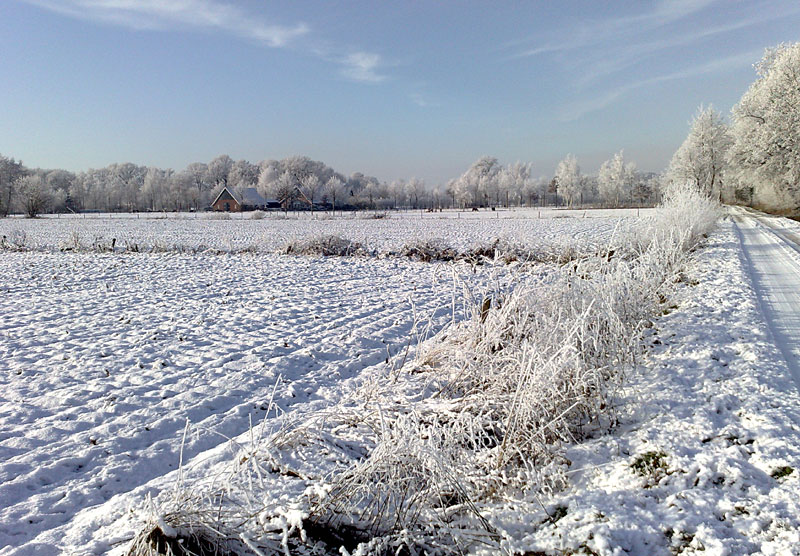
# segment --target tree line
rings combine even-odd
[[[471,165],[462,175],[449,181],[444,188],[454,207],[561,205],[573,206],[590,204],[616,207],[649,204],[656,202],[660,193],[660,177],[654,173],[639,172],[635,163],[625,161],[622,149],[602,164],[597,175],[584,175],[575,156],[571,154],[557,164],[554,176],[532,177],[532,164],[517,162],[503,167],[494,157],[484,156]]]
[[[769,48],[760,62],[755,65],[757,78],[733,108],[729,118],[725,118],[711,106],[699,108],[692,121],[687,137],[675,153],[665,174],[665,183],[691,182],[708,195],[728,203],[745,204],[770,211],[797,214],[800,210],[800,42]]]
[[[554,176],[534,177],[531,163],[518,162],[504,166],[494,157],[482,156],[460,176],[445,183],[430,186],[417,177],[386,182],[359,172],[346,176],[323,163],[304,156],[295,156],[280,160],[266,160],[256,164],[222,155],[208,163],[194,162],[181,171],[123,163],[76,173],[64,170],[29,169],[17,160],[0,154],[0,216],[19,211],[31,217],[43,212],[124,211],[180,211],[205,209],[225,186],[238,190],[253,187],[268,199],[279,201],[284,208],[312,208],[321,205],[329,209],[371,209],[388,210],[401,208],[422,209],[562,205],[597,203],[612,206],[655,203],[659,188],[657,174],[637,172],[635,164],[625,161],[621,150],[604,164],[597,176],[583,175],[575,157],[570,155],[559,164]]]
[[[0,215],[6,215],[11,211],[21,211],[31,216],[46,211],[68,212],[95,211],[176,211],[201,210],[207,207],[225,186],[238,190],[254,187],[268,198],[281,200],[289,204],[302,197],[315,202],[324,198],[333,202],[361,206],[364,198],[377,188],[378,179],[358,172],[346,177],[321,162],[302,156],[295,156],[280,161],[268,160],[255,164],[245,160],[234,161],[229,155],[218,156],[208,163],[196,162],[179,171],[143,166],[127,162],[77,173],[64,170],[28,169],[18,160],[0,155]]]

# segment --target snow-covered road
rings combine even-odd
[[[796,383],[800,389],[800,236],[797,232],[782,227],[772,222],[776,218],[737,208],[732,209],[735,227],[740,240],[746,269],[752,281],[763,313],[773,339],[783,355]]]

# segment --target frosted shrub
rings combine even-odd
[[[651,226],[650,241],[673,241],[677,241],[677,249],[686,250],[692,247],[713,228],[720,215],[720,206],[718,202],[703,194],[690,183],[684,182],[673,185],[666,191],[657,216]]]
[[[368,254],[361,244],[347,240],[338,236],[328,235],[299,240],[293,240],[287,243],[281,252],[287,254],[325,256],[350,256],[355,255]]]
[[[434,239],[429,239],[415,242],[404,245],[399,252],[398,255],[409,258],[426,262],[435,261],[452,261],[456,259],[458,255],[457,251],[440,240]]]
[[[26,250],[28,248],[27,243],[27,234],[22,230],[13,228],[7,236],[3,235],[0,239],[0,248],[9,250],[20,251]]]

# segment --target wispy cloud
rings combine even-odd
[[[595,97],[570,104],[561,111],[560,117],[561,121],[574,121],[585,115],[602,109],[612,104],[634,90],[661,83],[733,70],[752,64],[760,58],[763,53],[761,50],[754,50],[682,69],[677,71],[625,84],[615,89],[607,91]]]
[[[550,53],[563,52],[587,47],[611,40],[617,40],[634,32],[641,33],[662,27],[701,11],[721,0],[662,0],[650,11],[641,14],[596,20],[581,23],[571,28],[558,30],[558,41],[549,41],[534,47],[525,48],[509,57],[510,59],[529,57]],[[519,47],[525,40],[507,44],[510,47]]]
[[[359,51],[344,55],[331,54],[338,49],[331,45],[321,47],[319,38],[314,45],[307,37],[311,32],[309,26],[302,22],[285,25],[273,23],[246,11],[237,5],[217,0],[20,0],[31,4],[70,17],[139,30],[170,31],[192,29],[221,31],[240,39],[253,41],[272,48],[296,47],[310,55],[332,62],[341,67],[341,74],[355,82],[374,83],[382,81],[388,77],[381,71],[385,65],[379,54],[363,51]],[[299,42],[305,36],[306,40]]]
[[[169,30],[184,28],[197,28],[222,30],[242,38],[253,40],[271,47],[284,47],[294,39],[306,35],[309,31],[308,25],[301,22],[291,25],[279,25],[266,22],[247,13],[237,6],[211,0],[24,0],[29,3],[67,16],[143,30]]]
[[[417,92],[409,94],[409,97],[413,103],[422,108],[426,108],[435,107],[439,106],[439,104],[432,102],[421,93]]]
[[[783,11],[768,11],[743,19],[720,25],[707,26],[689,33],[677,34],[671,34],[664,38],[645,41],[632,44],[626,44],[615,49],[613,55],[606,54],[601,60],[591,63],[577,79],[577,84],[582,87],[598,79],[620,71],[637,63],[657,52],[694,44],[708,38],[732,32],[777,20],[800,13],[800,4]]]
[[[382,60],[380,55],[374,53],[364,52],[356,52],[348,55],[341,60],[343,66],[342,73],[345,77],[356,81],[372,83],[376,83],[384,80],[387,77],[377,72],[382,65]]]

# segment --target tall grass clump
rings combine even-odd
[[[367,251],[360,243],[348,240],[338,236],[332,235],[325,235],[302,239],[289,240],[280,252],[286,254],[319,256],[343,256],[366,255]]]

